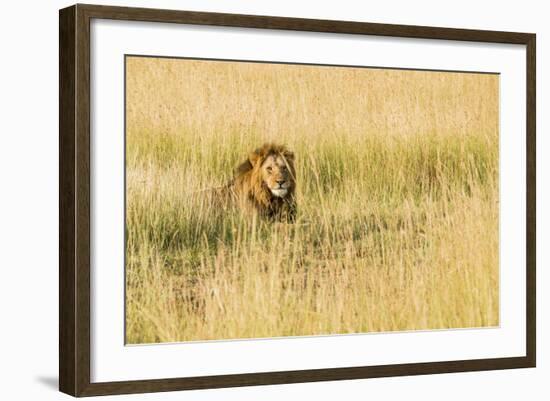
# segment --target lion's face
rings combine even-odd
[[[267,218],[284,221],[293,222],[296,215],[296,200],[295,196],[296,182],[294,159],[294,154],[283,145],[278,145],[271,143],[267,143],[249,154],[248,159],[239,165],[236,169],[234,177],[228,187],[243,206],[250,206]]]
[[[269,154],[263,161],[260,168],[262,180],[274,197],[283,198],[289,194],[289,192],[293,185],[293,176],[294,172],[292,171],[291,160],[287,160],[284,154]]]

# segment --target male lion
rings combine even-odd
[[[243,210],[257,212],[260,216],[269,220],[294,222],[296,214],[296,203],[295,196],[296,180],[294,162],[294,154],[282,145],[267,143],[249,154],[248,159],[239,165],[232,180],[217,191],[225,203],[229,202],[235,204]]]

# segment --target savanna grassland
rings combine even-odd
[[[499,325],[498,75],[267,64],[127,57],[126,69],[126,163],[127,167],[126,254],[126,330],[128,343],[141,343],[491,326]],[[295,224],[265,222],[233,211],[213,210],[200,196],[202,190],[222,185],[230,179],[234,168],[255,148],[268,141],[286,144],[296,154],[298,215]]]

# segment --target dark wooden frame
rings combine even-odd
[[[532,367],[536,365],[536,263],[535,259],[536,205],[535,125],[536,117],[536,34],[381,24],[354,22],[148,9],[87,5],[78,4],[59,11],[59,55],[60,59],[59,80],[60,167],[59,174],[60,273],[59,300],[59,390],[74,396],[85,396],[273,384],[443,373]],[[220,26],[371,35],[401,37],[518,44],[526,46],[527,88],[527,155],[526,294],[526,356],[502,358],[307,370],[131,381],[90,383],[90,95],[90,22],[92,18]]]

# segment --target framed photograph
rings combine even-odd
[[[85,396],[535,367],[535,34],[242,15],[81,5],[60,10],[60,390],[74,396]]]

